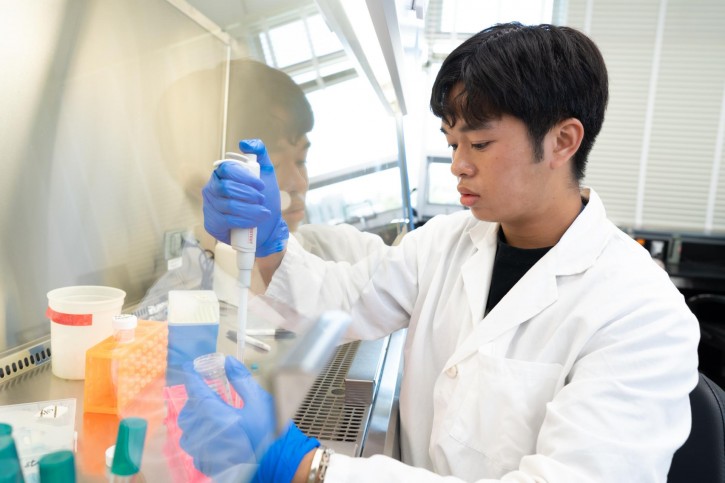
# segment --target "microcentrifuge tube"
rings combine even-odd
[[[195,371],[202,376],[208,386],[212,389],[227,403],[231,403],[231,394],[224,366],[225,354],[217,352],[200,356],[194,359],[193,364]]]

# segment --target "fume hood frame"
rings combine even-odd
[[[358,65],[359,69],[368,79],[387,111],[394,116],[407,114],[404,95],[403,66],[404,62],[396,2],[388,0],[366,0],[364,4],[358,0],[315,0],[328,25],[337,35],[349,55]]]

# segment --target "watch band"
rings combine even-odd
[[[321,446],[316,449],[311,463],[309,472],[307,480],[307,483],[318,483],[318,471],[320,463],[325,447]]]
[[[318,483],[324,483],[325,478],[332,454],[334,454],[334,450],[326,447],[322,453],[322,454],[317,472],[318,476]]]

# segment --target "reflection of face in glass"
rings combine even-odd
[[[294,144],[288,140],[284,139],[277,142],[273,148],[267,149],[274,168],[281,194],[282,204],[282,215],[288,226],[290,231],[296,231],[299,224],[305,217],[305,198],[309,184],[306,165],[307,154],[310,143],[306,135],[302,135]]]

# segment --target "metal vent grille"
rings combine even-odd
[[[4,382],[30,371],[36,367],[50,362],[51,351],[49,341],[37,342],[38,341],[26,344],[1,357],[0,358],[0,383]]]
[[[332,359],[318,377],[305,398],[293,419],[297,426],[306,434],[322,440],[346,442],[356,442],[362,429],[367,406],[354,406],[345,404],[345,377],[357,351],[359,344],[359,340],[340,346],[336,351]]]

